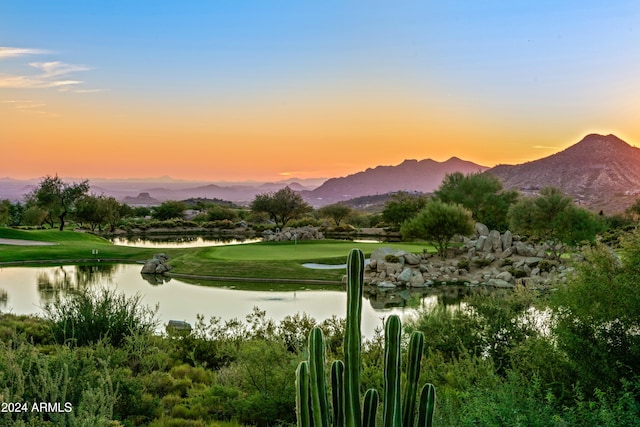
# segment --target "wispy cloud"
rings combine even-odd
[[[29,63],[30,66],[40,71],[40,73],[32,76],[18,75],[0,74],[0,88],[57,88],[82,84],[84,81],[69,78],[71,74],[78,72],[90,70],[90,68],[79,65],[67,64],[57,61],[52,62],[35,62]]]
[[[10,47],[4,47],[0,46],[0,59],[29,55],[33,55],[49,53],[48,51],[39,49],[20,48]]]
[[[84,65],[69,64],[59,61],[49,61],[47,62],[31,62],[27,64],[39,72],[32,75],[4,74],[0,73],[0,88],[36,89],[47,88],[56,88],[63,91],[67,91],[85,82],[74,77],[76,73],[90,70],[91,68]],[[35,55],[51,53],[45,50],[37,49],[6,47],[0,47],[0,60],[15,57],[30,55]],[[101,91],[98,89],[77,89],[76,91],[84,93]]]

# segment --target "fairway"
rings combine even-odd
[[[202,250],[201,254],[205,257],[212,260],[249,260],[258,261],[279,260],[322,261],[322,259],[335,260],[346,257],[352,248],[360,248],[367,256],[376,249],[382,247],[390,247],[415,253],[421,253],[428,245],[424,243],[369,243],[333,240],[324,240],[320,241],[284,242],[251,243],[253,244],[212,247]]]

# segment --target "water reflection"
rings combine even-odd
[[[0,282],[8,294],[8,302],[2,308],[17,314],[42,314],[41,307],[54,298],[89,287],[100,286],[115,288],[129,297],[138,294],[142,295],[142,303],[151,307],[159,305],[159,331],[171,320],[183,320],[195,325],[198,315],[220,317],[223,321],[242,319],[256,307],[266,311],[269,318],[278,321],[298,313],[305,313],[321,322],[334,316],[344,319],[346,308],[346,293],[340,285],[325,286],[261,283],[247,284],[239,282],[227,283],[194,280],[189,283],[181,279],[174,278],[168,281],[158,276],[141,277],[139,264],[100,264],[95,265],[52,267],[47,268],[19,267],[0,268]],[[368,301],[363,304],[362,315],[362,330],[365,337],[372,337],[376,328],[382,326],[382,320],[392,314],[396,314],[405,320],[422,309],[444,304],[454,309],[468,290],[463,287],[440,287],[408,290],[384,290],[367,288],[363,294]]]
[[[162,249],[169,248],[182,248],[212,246],[235,245],[239,244],[254,243],[262,241],[262,238],[248,238],[241,236],[227,236],[215,235],[207,236],[185,235],[147,235],[143,236],[138,236],[116,237],[109,240],[114,244],[121,246],[152,248]]]
[[[8,301],[8,292],[4,289],[0,289],[0,308],[6,308]]]
[[[78,291],[94,285],[103,284],[111,284],[113,276],[118,268],[118,264],[99,264],[97,265],[89,265],[63,266],[41,270],[37,273],[36,280],[36,285],[42,301],[47,303],[70,292]]]

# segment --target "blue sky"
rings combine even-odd
[[[516,163],[547,155],[573,144],[589,132],[614,133],[633,144],[640,140],[635,101],[639,94],[640,3],[629,1],[542,1],[352,2],[216,1],[171,2],[13,1],[0,2],[0,124],[8,131],[0,143],[13,146],[6,155],[16,160],[53,142],[62,148],[58,166],[70,174],[89,174],[88,158],[68,156],[84,141],[96,141],[138,153],[153,147],[181,147],[180,161],[192,163],[188,168],[160,162],[158,167],[180,177],[220,179],[243,173],[250,179],[296,173],[304,177],[342,175],[380,164],[396,164],[407,158],[444,160],[452,155],[485,164]],[[32,166],[17,163],[9,174],[29,176],[45,174],[46,159],[34,159]],[[105,167],[101,174],[155,174],[151,169],[133,170],[135,162],[119,160],[118,170]],[[296,150],[311,146],[319,156],[305,163],[295,156]],[[280,154],[269,167],[258,162],[275,152]],[[117,158],[106,153],[106,164],[113,164]],[[211,156],[205,164],[196,153]],[[241,156],[231,148],[246,147]]]

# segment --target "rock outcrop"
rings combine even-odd
[[[306,227],[301,227],[295,228],[285,227],[283,230],[275,232],[270,230],[265,230],[263,233],[263,241],[284,241],[317,240],[324,239],[324,234],[315,227],[308,226]]]
[[[163,253],[155,254],[152,259],[146,261],[141,271],[141,274],[162,274],[169,271],[171,269],[171,265],[165,263],[169,260],[169,257]]]
[[[519,284],[532,287],[543,288],[558,282],[565,281],[571,268],[554,259],[551,245],[544,243],[535,245],[508,231],[501,233],[496,230],[489,230],[482,224],[477,224],[475,239],[465,238],[460,249],[456,250],[458,255],[443,261],[431,254],[413,254],[387,247],[380,248],[373,252],[369,263],[365,268],[365,283],[374,286],[386,288],[405,287],[409,288],[428,287],[437,284],[485,285],[500,288],[509,288]]]

